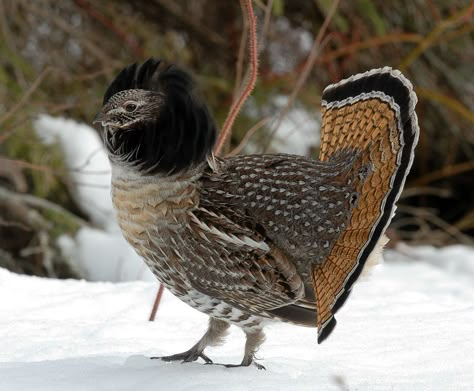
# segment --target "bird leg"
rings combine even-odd
[[[224,365],[228,368],[239,367],[246,367],[252,364],[256,366],[260,370],[265,370],[266,368],[262,365],[256,362],[255,354],[260,346],[265,340],[265,336],[262,329],[258,328],[260,329],[249,331],[244,331],[246,334],[246,338],[245,351],[243,359],[241,363],[237,365],[233,364]]]
[[[208,364],[213,364],[212,360],[203,353],[204,349],[209,346],[213,346],[218,345],[223,342],[226,332],[230,325],[227,322],[213,318],[209,318],[209,326],[206,332],[200,340],[190,349],[184,352],[168,356],[158,357],[150,357],[153,359],[161,359],[165,361],[174,361],[191,362],[195,361],[199,358],[201,358]]]

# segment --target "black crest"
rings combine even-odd
[[[104,106],[110,98],[121,91],[137,89],[152,91],[162,94],[165,100],[164,106],[156,113],[156,121],[144,123],[140,128],[130,132],[124,132],[118,135],[122,147],[120,151],[122,156],[127,156],[126,161],[132,164],[144,172],[150,173],[163,172],[169,173],[181,170],[203,162],[212,150],[216,136],[216,132],[214,122],[206,105],[195,96],[193,80],[189,74],[174,65],[165,65],[162,61],[151,58],[141,65],[133,64],[122,70],[108,88],[104,96]]]

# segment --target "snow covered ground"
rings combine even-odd
[[[188,349],[206,329],[206,317],[165,293],[155,322],[146,321],[157,289],[157,283],[141,281],[121,283],[88,282],[71,280],[62,281],[15,275],[0,268],[0,390],[10,391],[99,390],[249,390],[474,390],[474,250],[458,246],[437,250],[430,248],[403,249],[404,255],[399,252],[388,252],[386,263],[376,268],[369,279],[358,284],[347,304],[339,313],[337,327],[331,337],[321,345],[316,344],[316,330],[281,324],[272,324],[267,329],[267,340],[258,354],[267,370],[260,371],[253,367],[228,369],[220,366],[204,365],[199,362],[187,364],[161,362],[147,357],[176,353]],[[244,339],[241,331],[233,327],[225,345],[207,350],[214,362],[239,363],[242,355]]]

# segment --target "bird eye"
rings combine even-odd
[[[128,112],[132,112],[136,110],[137,106],[135,103],[129,103],[125,104],[125,110]]]

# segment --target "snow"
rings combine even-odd
[[[270,32],[271,39],[265,45],[265,49],[271,72],[276,75],[282,75],[297,71],[298,65],[305,61],[310,52],[313,45],[314,38],[310,32],[304,28],[291,26],[289,20],[284,17],[278,17],[271,27]]]
[[[89,217],[94,223],[101,227],[113,230],[118,230],[115,220],[110,194],[111,172],[110,164],[102,142],[97,132],[89,126],[78,123],[74,120],[42,114],[34,122],[34,127],[41,140],[48,145],[58,143],[63,153],[66,166],[69,172],[76,191],[73,193],[79,206]]]
[[[155,281],[155,278],[143,261],[128,244],[123,237],[121,233],[111,232],[93,228],[84,227],[79,230],[74,238],[64,235],[58,239],[58,244],[65,256],[73,262],[76,267],[87,280],[92,281],[111,281],[115,282],[136,280]]]
[[[265,150],[275,153],[280,153],[295,154],[307,156],[311,153],[311,149],[317,148],[320,144],[321,113],[319,109],[311,111],[300,105],[295,103],[289,110],[280,123],[280,113],[286,106],[290,96],[282,95],[276,95],[270,103],[259,109],[253,99],[249,99],[249,103],[246,108],[246,115],[254,119],[255,123],[263,117],[267,117],[271,118],[267,125],[271,137],[269,145]],[[262,153],[262,145],[255,143],[251,138],[243,149],[247,154]]]
[[[271,143],[271,148],[276,152],[303,155],[308,155],[310,148],[319,146],[320,142],[320,119],[318,119],[320,112],[316,110],[313,114],[301,107],[292,107],[289,111],[280,124]],[[287,105],[288,97],[283,95],[278,95],[273,102],[277,108],[276,112],[279,113]],[[277,120],[278,116],[277,114],[274,119]]]
[[[157,283],[140,281],[118,283],[44,279],[16,275],[0,268],[0,338],[2,345],[0,352],[0,390],[42,391],[67,390],[207,390],[211,389],[242,390],[269,390],[282,389],[317,390],[472,390],[474,386],[474,275],[473,271],[474,249],[454,245],[440,250],[431,247],[415,248],[404,247],[399,251],[388,251],[385,258],[389,261],[375,268],[369,279],[357,284],[351,298],[337,316],[338,324],[332,336],[320,346],[316,342],[316,330],[277,323],[271,324],[266,328],[267,340],[257,355],[268,370],[260,371],[253,367],[228,369],[217,365],[166,363],[148,357],[171,354],[188,349],[205,331],[207,318],[165,292],[155,323],[147,320],[157,289]],[[233,327],[224,346],[208,348],[207,353],[216,363],[238,363],[242,359],[244,336],[238,328]]]
[[[149,281],[155,279],[150,271],[144,266],[143,262],[125,241],[118,227],[110,195],[111,185],[111,167],[103,143],[96,131],[92,127],[61,117],[54,117],[44,114],[35,119],[34,127],[40,139],[47,145],[58,143],[75,189],[73,195],[82,211],[87,215],[96,226],[95,228],[84,227],[79,230],[74,238],[65,235],[59,238],[58,243],[64,255],[71,259],[76,267],[88,281],[127,281],[140,279]]]

